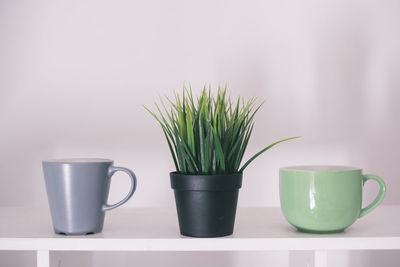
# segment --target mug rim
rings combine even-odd
[[[114,161],[110,159],[100,158],[55,158],[53,159],[48,159],[41,161],[44,163],[50,163],[69,164],[74,164],[101,163],[111,163]]]
[[[357,167],[352,166],[340,165],[292,165],[294,166],[290,166],[280,167],[279,170],[282,171],[291,171],[310,172],[334,172],[355,171],[362,171],[362,169]]]

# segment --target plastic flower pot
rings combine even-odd
[[[180,230],[181,235],[196,237],[217,237],[230,235],[233,233],[237,204],[239,190],[242,184],[242,173],[209,175],[192,175],[170,172],[171,186],[174,190],[176,204]]]

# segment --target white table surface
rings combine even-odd
[[[48,209],[22,208],[0,208],[0,250],[27,250],[46,251],[59,250],[72,251],[76,250],[89,251],[220,251],[301,250],[321,250],[384,249],[400,249],[400,206],[381,206],[358,221],[342,233],[332,234],[309,234],[299,232],[286,222],[279,208],[239,208],[237,212],[234,234],[228,237],[214,238],[193,238],[181,236],[179,232],[178,223],[176,212],[173,208],[157,209],[136,209],[122,208],[110,211],[106,215],[103,232],[98,234],[83,236],[68,236],[58,235],[53,232],[51,221]]]

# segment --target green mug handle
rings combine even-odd
[[[365,208],[362,208],[360,213],[359,218],[363,217],[377,207],[383,200],[385,196],[386,192],[386,187],[384,181],[379,177],[375,175],[374,175],[366,174],[368,175],[363,175],[363,181],[362,179],[363,185],[369,180],[374,180],[379,183],[380,188],[379,192],[377,196],[374,201]]]

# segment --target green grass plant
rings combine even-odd
[[[266,151],[277,144],[297,137],[286,138],[273,143],[261,150],[240,166],[254,126],[253,118],[263,103],[255,105],[257,99],[253,98],[246,102],[240,97],[233,103],[225,88],[219,87],[216,98],[211,94],[211,90],[204,87],[199,97],[194,98],[191,89],[184,86],[181,97],[177,92],[173,100],[167,97],[165,102],[160,96],[160,104],[155,103],[156,113],[145,107],[148,112],[158,121],[162,128],[170,150],[177,172],[185,174],[231,174],[243,171],[253,160]]]

